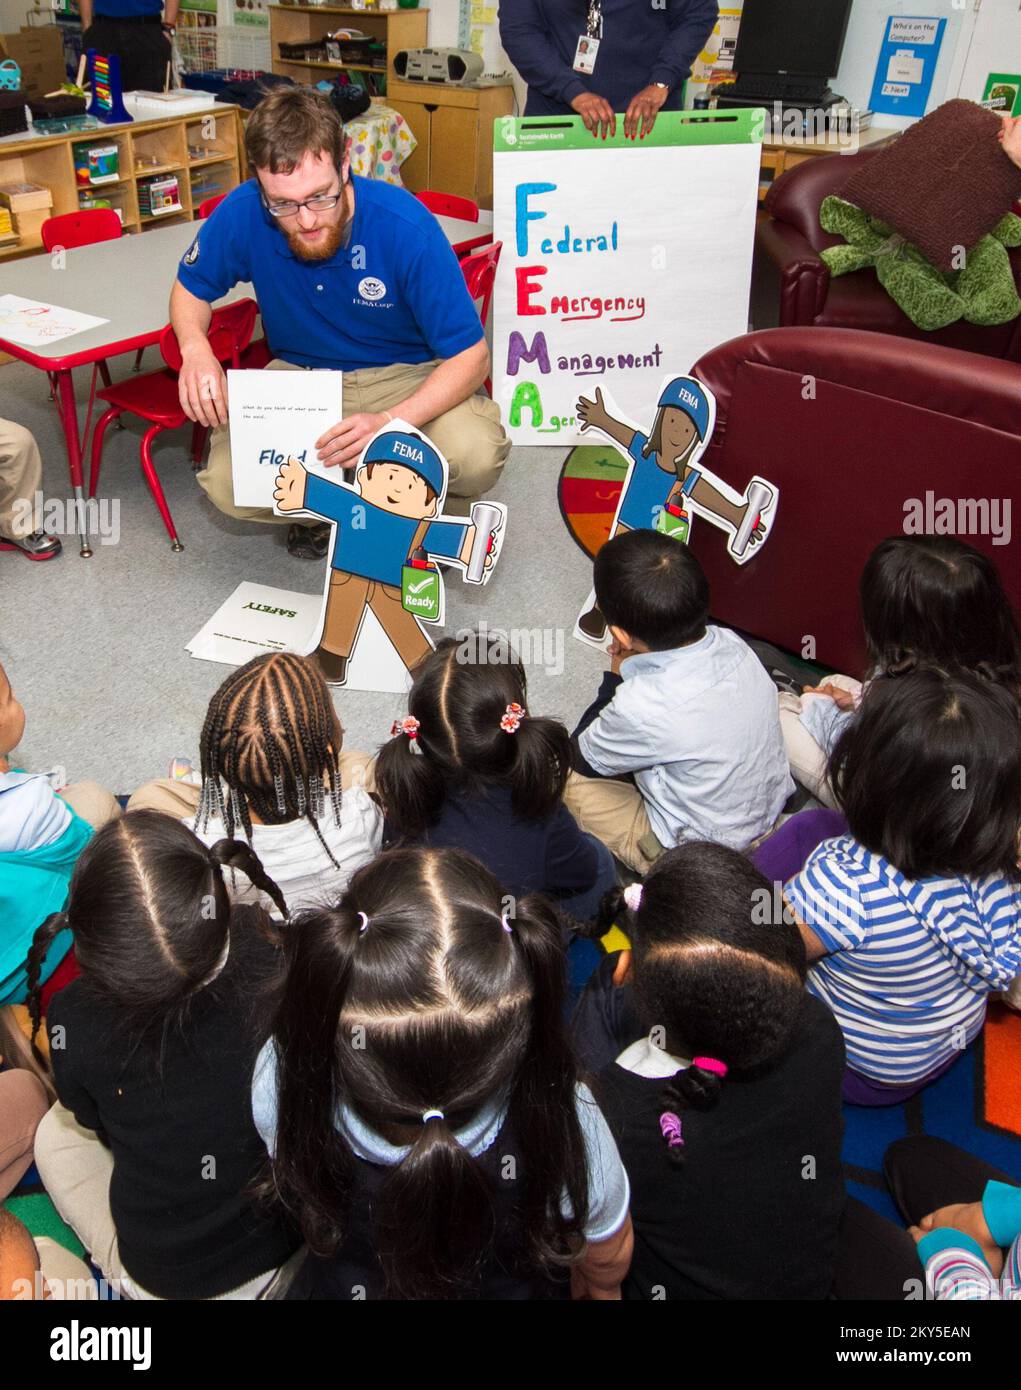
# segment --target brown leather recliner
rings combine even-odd
[[[897,338],[843,329],[787,328],[749,334],[715,347],[696,363],[691,372],[714,392],[718,404],[716,429],[700,463],[741,493],[756,473],[780,490],[775,523],[761,551],[739,566],[727,554],[725,536],[702,517],[695,516],[690,543],[710,581],[713,614],[720,620],[835,669],[861,677],[865,664],[857,588],[864,562],[880,540],[912,528],[935,531],[949,518],[957,535],[993,558],[1014,607],[1021,612],[1021,564],[1011,505],[1021,486],[1021,373],[1014,365],[927,343],[906,345]]]
[[[816,326],[858,329],[920,340],[1021,363],[1021,317],[1003,325],[988,327],[960,321],[934,333],[918,329],[887,294],[870,268],[832,279],[818,252],[841,242],[823,231],[819,224],[819,209],[826,196],[839,193],[852,174],[865,161],[876,156],[875,150],[852,155],[834,155],[808,159],[782,175],[771,187],[763,205],[770,219],[761,219],[757,227],[752,298],[752,323],[755,328]],[[1015,279],[1021,293],[1021,247],[1010,252]]]

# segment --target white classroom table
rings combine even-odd
[[[185,221],[65,252],[65,268],[57,270],[46,253],[0,265],[0,295],[12,294],[103,318],[108,322],[44,346],[28,347],[0,336],[1,350],[54,376],[67,452],[71,485],[78,503],[80,555],[90,557],[82,468],[82,447],[72,369],[155,344],[169,319],[169,297],[179,261],[199,229],[195,221]],[[443,216],[437,218],[459,257],[492,240],[492,226]],[[237,286],[216,303],[224,304],[255,295],[250,284]]]

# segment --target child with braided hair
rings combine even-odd
[[[151,808],[185,819],[207,845],[242,834],[283,892],[293,911],[335,900],[353,872],[377,853],[382,841],[382,817],[371,795],[371,762],[366,755],[342,750],[343,731],[326,684],[314,663],[293,653],[277,652],[260,655],[232,672],[211,699],[201,735],[201,787],[165,779],[146,784],[129,800],[129,810]],[[231,883],[240,901],[271,904],[250,886]]]
[[[528,712],[525,668],[499,635],[468,632],[458,640],[446,638],[415,669],[406,718],[394,724],[391,741],[380,750],[375,767],[376,792],[387,818],[388,839],[464,849],[482,861],[514,897],[542,891],[557,900],[564,911],[580,921],[594,917],[603,893],[618,881],[610,852],[593,836],[583,833],[562,800],[571,762],[567,728],[557,720]]]
[[[232,905],[222,870],[240,870],[271,898],[284,918],[288,905],[247,844],[224,839],[208,849],[181,822],[156,812],[139,810],[107,825],[92,839],[76,866],[66,910],[37,931],[28,966],[33,1020],[38,1027],[38,968],[54,932],[69,926],[81,975],[54,998],[46,1019],[58,1101],[36,1130],[35,1157],[46,1188],[113,1288],[126,1297],[144,1299],[255,1298],[299,1243],[278,1211],[262,1211],[250,1200],[249,1189],[265,1160],[247,1102],[253,1064],[260,1041],[260,1006],[279,968],[279,931],[261,908]]]
[[[804,989],[807,962],[796,925],[775,904],[772,886],[741,853],[709,842],[691,842],[661,854],[643,882],[607,895],[597,932],[618,921],[632,942],[632,951],[609,957],[585,989],[575,1030],[583,1064],[601,1064],[595,1093],[619,1147],[631,1184],[636,1255],[623,1290],[625,1299],[823,1299],[832,1285],[844,1195],[840,1164],[843,1043],[832,1013]],[[602,1065],[608,1040],[617,1059]]]
[[[632,1251],[627,1182],[615,1146],[588,1089],[578,1081],[563,1022],[565,963],[555,917],[543,897],[524,898],[512,918],[504,908],[501,885],[479,862],[459,850],[391,849],[356,874],[334,908],[292,920],[284,941],[287,971],[272,1034],[256,1065],[251,1108],[274,1162],[267,1188],[284,1199],[312,1250],[289,1293],[294,1298],[522,1298],[567,1296],[569,1274],[575,1297],[616,1299]]]

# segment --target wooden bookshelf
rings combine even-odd
[[[49,187],[54,206],[41,214],[28,214],[23,221],[24,234],[15,242],[0,244],[0,262],[40,252],[42,248],[40,228],[46,218],[79,210],[81,193],[108,200],[121,211],[125,233],[137,233],[162,224],[193,218],[201,201],[236,187],[243,177],[242,129],[238,107],[219,105],[210,110],[54,135],[0,140],[0,183],[27,182]],[[118,179],[79,185],[75,176],[74,146],[116,145],[118,150]],[[170,173],[178,175],[181,210],[142,216],[139,209],[138,186],[144,180]]]
[[[400,50],[427,46],[428,9],[381,11],[340,6],[269,5],[272,72],[302,82],[312,80],[316,74],[348,71],[370,79],[363,84],[372,96],[384,95],[394,75],[393,56]],[[280,57],[280,44],[319,43],[338,28],[356,28],[385,47],[385,66],[376,66]]]

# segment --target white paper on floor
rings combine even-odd
[[[185,648],[196,658],[237,666],[265,652],[286,650],[300,652],[307,651],[320,617],[321,593],[305,594],[242,581]]]
[[[238,667],[258,655],[273,651],[309,652],[317,644],[322,616],[322,593],[305,594],[242,581],[185,648],[195,658]],[[410,676],[372,611],[366,610],[343,689],[401,693],[410,688]]]

